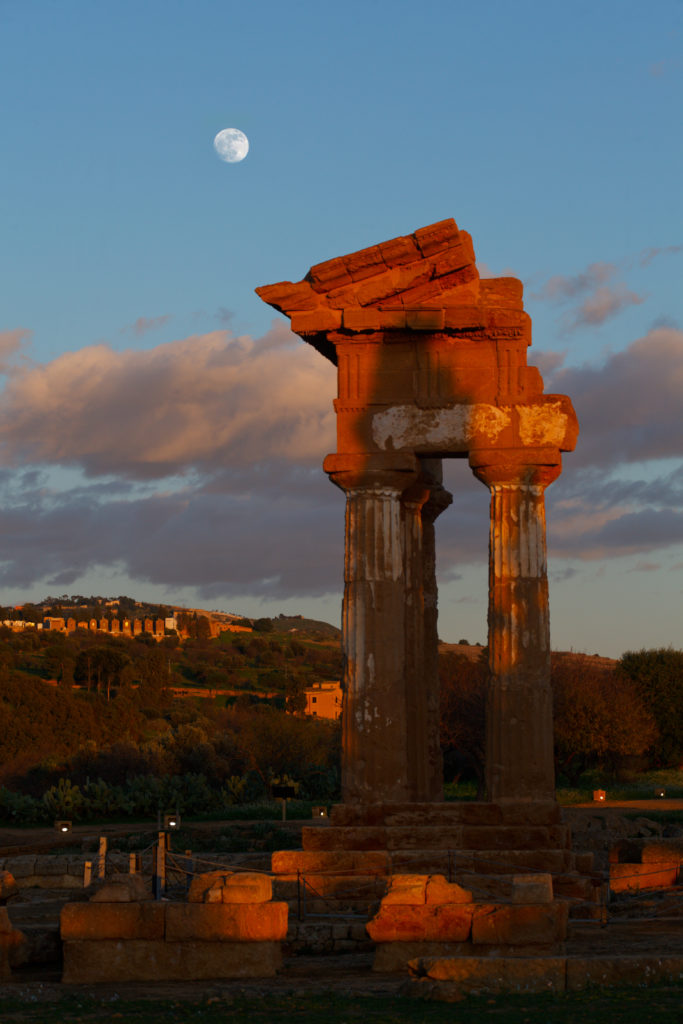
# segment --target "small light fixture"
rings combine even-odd
[[[72,830],[72,821],[68,820],[56,820],[54,823],[54,827],[57,832],[64,834],[69,834]]]
[[[314,806],[312,809],[312,818],[327,818],[328,816],[327,808],[324,806]]]
[[[663,788],[656,788],[655,791],[655,796],[659,798],[664,798],[666,795],[666,790]]]
[[[593,802],[605,802],[606,798],[606,791],[602,790],[594,790],[593,793]]]
[[[168,830],[176,830],[180,828],[181,820],[180,814],[166,814],[164,817],[164,828]]]

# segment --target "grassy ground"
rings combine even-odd
[[[407,997],[344,997],[336,995],[233,997],[229,995],[216,995],[197,1001],[163,1001],[111,999],[105,1003],[72,995],[65,996],[54,1002],[5,1001],[0,1009],[0,1024],[10,1024],[15,1021],[42,1024],[73,1024],[99,1021],[120,1024],[228,1024],[305,1021],[309,1024],[462,1024],[485,1022],[499,1024],[604,1024],[680,1024],[683,1020],[683,987],[665,986],[648,989],[593,990],[557,996],[547,994],[465,998],[454,1003],[426,1002]]]

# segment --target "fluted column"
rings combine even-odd
[[[438,593],[436,585],[436,542],[434,524],[439,515],[453,502],[453,495],[441,485],[441,460],[428,460],[433,476],[428,499],[422,507],[422,549],[424,608],[424,654],[422,674],[427,736],[427,780],[425,801],[443,801],[443,758],[441,753],[440,702],[440,687],[438,673]]]
[[[490,677],[487,704],[486,774],[489,799],[541,800],[554,798],[553,723],[550,678],[550,648],[544,490],[560,473],[559,454],[539,453],[539,463],[532,463],[530,453],[507,456],[501,452],[494,461],[481,453],[471,453],[470,460],[476,475],[491,491],[489,558],[489,657]]]
[[[412,799],[408,761],[405,635],[406,582],[405,563],[405,523],[400,497],[418,476],[417,459],[413,456],[352,456],[332,455],[325,460],[325,471],[346,492],[345,585],[342,618],[342,642],[344,657],[344,702],[342,720],[342,799],[347,803],[399,802]]]

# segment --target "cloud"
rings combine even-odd
[[[608,319],[614,316],[627,306],[640,304],[645,301],[644,297],[628,290],[622,283],[613,288],[605,286],[597,288],[594,293],[586,298],[577,311],[570,319],[567,330],[575,330],[583,326],[592,325],[601,325]]]
[[[657,257],[664,254],[668,254],[677,253],[683,251],[683,246],[679,245],[670,245],[670,246],[655,248],[647,248],[641,251],[639,258],[639,263],[641,267],[646,267]]]
[[[12,505],[5,490],[0,511],[0,586],[17,589],[45,579],[47,585],[68,584],[87,573],[101,568],[116,569],[138,579],[173,588],[193,586],[205,597],[228,597],[248,592],[255,596],[321,595],[342,588],[344,499],[318,468],[314,473],[301,467],[289,467],[288,473],[273,466],[273,473],[245,470],[238,478],[214,482],[213,488],[195,480],[191,486],[148,495],[103,495],[88,484],[60,493],[43,489],[42,494],[14,495]]]
[[[615,264],[604,262],[591,263],[583,272],[572,276],[556,275],[550,278],[539,291],[532,293],[531,298],[537,301],[546,301],[558,304],[575,303],[582,299],[579,305],[565,312],[560,323],[562,333],[570,333],[585,326],[600,326],[628,306],[640,304],[645,301],[645,297],[629,290],[623,282],[610,283],[619,269]],[[662,250],[652,250],[651,259]]]
[[[683,330],[662,327],[654,329],[622,351],[610,354],[602,366],[565,367],[550,375],[547,389],[570,395],[576,409],[581,432],[576,452],[569,457],[576,465],[606,466],[683,455],[683,431],[681,427],[681,396],[683,392]]]
[[[598,262],[588,265],[585,271],[573,276],[555,275],[546,282],[540,291],[533,294],[532,298],[541,301],[562,302],[575,298],[593,290],[609,281],[616,274],[617,268],[613,263]]]
[[[150,331],[158,329],[162,327],[172,319],[172,314],[166,314],[152,318],[140,317],[132,324],[122,329],[122,333],[131,333],[137,337],[141,337]]]
[[[0,465],[12,466],[41,463],[79,466],[90,476],[111,474],[138,479],[152,479],[199,470],[209,473],[223,466],[246,464],[274,457],[297,462],[319,462],[335,445],[334,409],[335,373],[333,366],[279,324],[259,340],[231,336],[224,330],[163,344],[149,350],[116,352],[104,343],[62,355],[50,362],[14,371],[0,397]]]
[[[17,328],[8,330],[0,331],[0,374],[8,372],[11,368],[12,360],[14,356],[22,352],[22,350],[32,338],[32,331],[24,328]]]
[[[88,574],[116,572],[169,589],[192,587],[205,599],[217,602],[248,593],[256,597],[319,596],[343,589],[343,496],[321,473],[322,456],[335,449],[333,399],[335,392],[335,368],[279,323],[260,340],[218,331],[138,351],[117,352],[98,344],[40,365],[17,363],[0,395],[0,584],[11,590],[39,583],[67,587]],[[665,327],[654,330],[597,366],[565,367],[562,355],[539,353],[551,389],[572,396],[582,430],[576,452],[566,455],[563,476],[548,490],[549,553],[569,561],[562,578],[571,578],[578,562],[636,554],[651,565],[649,554],[683,542],[683,468],[659,463],[683,455],[679,400],[683,389],[683,331]],[[465,564],[485,564],[488,548],[489,494],[459,459],[447,465],[445,485],[454,492],[454,503],[436,522],[439,574],[443,581],[457,579]],[[6,338],[6,351],[16,358],[28,336]]]
[[[226,325],[234,319],[234,312],[224,307],[219,307],[215,314],[215,318],[220,324]]]

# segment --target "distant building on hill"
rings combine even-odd
[[[343,692],[340,683],[336,681],[316,683],[304,690],[306,701],[305,714],[317,717],[336,720],[341,717]]]

